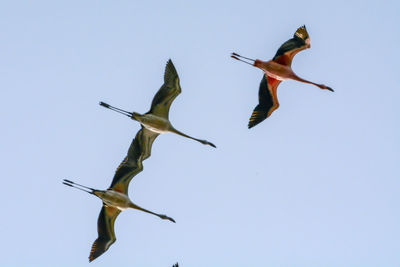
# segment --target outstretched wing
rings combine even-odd
[[[171,104],[176,97],[181,93],[181,89],[177,72],[170,58],[167,63],[164,75],[164,83],[154,97],[152,102],[150,111],[147,113],[151,113],[155,115],[163,117],[168,119],[169,111]]]
[[[251,128],[258,124],[264,120],[271,115],[273,111],[279,107],[279,103],[277,97],[277,88],[280,83],[280,81],[264,74],[260,83],[259,90],[259,103],[254,110],[251,116],[249,121],[248,128]]]
[[[172,266],[173,267],[179,267],[179,264],[177,263]]]
[[[295,36],[291,39],[290,39],[281,45],[273,59],[273,61],[277,62],[284,65],[290,66],[292,62],[293,57],[299,52],[310,47],[310,39],[308,33],[307,33],[305,25],[299,28],[298,28],[294,35]]]
[[[104,253],[116,240],[114,229],[114,224],[115,220],[121,211],[115,208],[103,205],[100,213],[98,219],[98,238],[94,242],[91,249],[89,257],[89,263]]]
[[[138,131],[129,148],[128,153],[117,169],[112,182],[109,188],[116,191],[127,194],[129,185],[129,183],[134,176],[143,170],[142,161],[146,160],[151,155],[151,151],[152,145],[154,141],[159,134],[151,131],[142,126],[142,129]]]

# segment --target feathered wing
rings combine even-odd
[[[305,25],[299,28],[298,28],[293,37],[281,45],[274,57],[273,60],[281,64],[290,66],[292,62],[293,57],[299,52],[305,49],[309,48],[310,39],[308,33],[307,33]]]
[[[142,161],[150,157],[152,145],[158,134],[151,131],[143,127],[138,131],[129,148],[127,155],[117,169],[109,189],[110,189],[127,194],[130,180],[137,174],[143,170]],[[114,223],[116,218],[121,211],[117,209],[103,205],[103,206],[98,219],[98,237],[93,244],[89,257],[89,261],[91,262],[102,254],[114,243],[116,239],[114,231]]]
[[[100,213],[98,219],[98,238],[94,242],[91,249],[89,257],[89,263],[104,253],[114,243],[116,239],[114,231],[114,224],[115,220],[121,211],[115,208],[103,205]]]
[[[138,131],[129,148],[127,155],[121,163],[117,169],[112,182],[109,188],[110,189],[127,194],[130,181],[137,174],[143,170],[142,161],[146,160],[151,155],[151,151],[152,145],[154,141],[159,134],[151,131],[142,126],[142,129]]]
[[[264,75],[260,83],[259,90],[259,104],[255,108],[251,116],[249,121],[248,128],[251,128],[258,124],[264,120],[271,115],[273,111],[279,107],[279,103],[277,97],[277,88],[280,83],[280,81]]]
[[[163,117],[168,119],[169,111],[171,104],[176,97],[181,93],[181,89],[177,72],[171,60],[169,60],[166,66],[164,76],[164,83],[154,97],[152,102],[150,111],[148,113]]]

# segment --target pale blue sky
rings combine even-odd
[[[399,80],[400,6],[397,1],[204,1],[193,3],[186,1],[75,1],[6,1],[0,2],[0,19],[1,155],[2,183],[1,266],[86,266],[90,247],[97,235],[96,224],[102,202],[92,196],[63,186],[60,181],[66,178],[100,189],[106,189],[140,125],[97,105],[100,100],[128,110],[146,113],[154,95],[160,86],[166,60],[172,59],[180,76],[182,93],[173,104],[169,118],[177,128],[194,136],[210,140],[218,146],[217,150],[171,134],[162,135],[154,143],[151,158],[144,162],[144,171],[132,179],[129,196],[138,205],[174,217],[176,224],[136,211],[125,211],[115,221],[117,242],[90,266],[170,266],[178,260],[181,267],[309,266],[400,266],[400,173]],[[281,106],[271,117],[251,130],[247,129],[248,118],[256,104],[262,71],[231,59],[229,53],[235,51],[246,56],[268,60],[285,41],[304,23],[311,37],[311,49],[298,53],[292,67],[300,77],[332,86],[336,93],[320,90],[316,87],[291,81],[283,82],[277,91]]]

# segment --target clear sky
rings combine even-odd
[[[106,189],[140,125],[97,104],[101,100],[122,108],[143,113],[148,111],[152,98],[162,84],[165,64],[171,57],[180,77],[182,92],[172,105],[170,118],[176,129],[217,144],[217,149],[171,134],[160,136],[153,145],[152,155],[144,164],[144,171],[132,180],[129,193],[134,202],[144,207],[174,217],[176,224],[133,210],[123,212],[115,222],[117,242],[89,266],[169,266],[178,261],[182,267],[309,266],[400,266],[400,133],[399,80],[400,6],[398,1],[196,1],[11,1],[0,2],[0,92],[1,96],[0,117],[2,191],[0,197],[2,208],[0,235],[1,266],[86,266],[90,248],[97,236],[96,225],[102,202],[97,198],[62,185],[63,177],[100,189]],[[300,77],[331,86],[335,93],[292,81],[282,82],[277,91],[281,106],[271,117],[251,130],[247,129],[248,120],[257,102],[258,86],[263,74],[260,70],[233,60],[228,56],[234,51],[250,57],[269,60],[280,46],[303,24],[307,25],[312,47],[294,57],[292,68]]]

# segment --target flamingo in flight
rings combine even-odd
[[[127,155],[117,169],[110,187],[106,190],[99,190],[84,186],[65,179],[62,184],[90,193],[98,197],[104,202],[98,218],[98,237],[94,242],[91,249],[89,257],[89,263],[104,253],[116,240],[114,229],[114,223],[120,212],[126,209],[131,208],[155,215],[162,219],[171,221],[175,223],[175,220],[163,214],[158,214],[143,208],[133,203],[128,196],[128,189],[131,179],[137,174],[143,170],[142,161],[150,157],[152,144],[155,138],[154,133],[143,127],[138,131],[130,146]]]
[[[292,58],[300,51],[310,48],[310,39],[305,26],[302,27],[298,28],[293,37],[281,45],[272,60],[264,61],[257,59],[256,60],[241,56],[236,53],[232,53],[231,57],[235,59],[251,65],[261,69],[266,74],[264,74],[259,87],[259,103],[254,110],[249,121],[248,128],[251,128],[263,121],[268,117],[280,106],[277,97],[277,88],[281,81],[288,80],[293,80],[314,85],[321,89],[325,89],[333,92],[333,89],[325,85],[312,82],[301,78],[295,74],[291,68]]]
[[[135,112],[129,112],[112,106],[104,102],[100,102],[100,105],[104,107],[120,113],[129,117],[133,120],[137,121],[145,128],[149,130],[152,134],[148,134],[154,139],[160,134],[169,132],[177,134],[187,138],[189,138],[199,142],[205,145],[209,145],[216,148],[214,144],[208,141],[195,138],[185,134],[175,129],[169,121],[169,110],[172,103],[177,96],[181,93],[181,89],[177,72],[171,60],[170,59],[167,63],[164,75],[164,83],[154,97],[149,111],[143,115]]]

